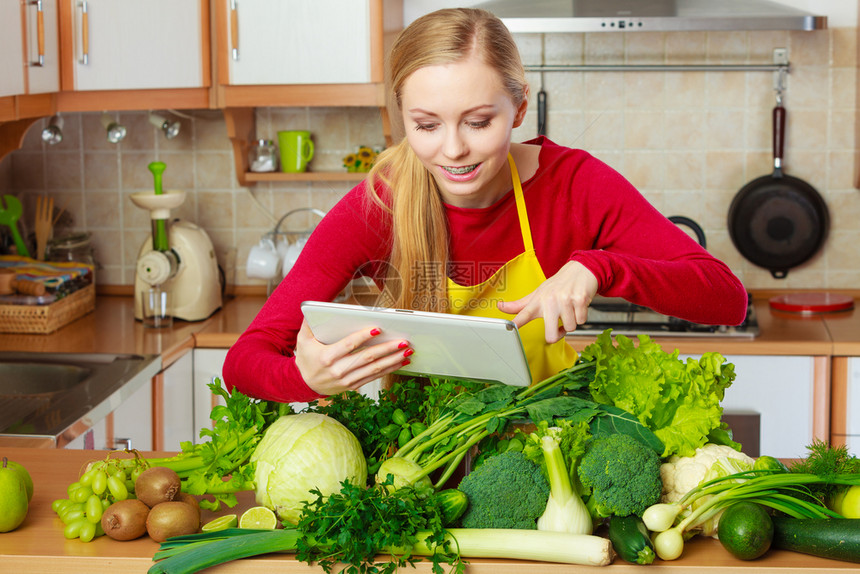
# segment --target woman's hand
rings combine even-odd
[[[408,358],[413,352],[407,341],[397,340],[374,344],[372,340],[382,332],[378,329],[368,329],[356,332],[334,343],[326,345],[315,339],[308,324],[304,320],[297,335],[295,353],[296,365],[307,385],[313,390],[322,395],[332,395],[348,390],[356,390],[365,384],[391,373],[408,364]]]
[[[569,261],[555,275],[549,278],[530,294],[518,300],[498,303],[498,308],[505,313],[515,314],[513,321],[519,327],[535,319],[542,317],[545,323],[547,343],[554,343],[563,338],[565,333],[574,331],[578,325],[584,324],[587,320],[588,308],[597,291],[598,285],[596,277],[583,265],[575,261]]]

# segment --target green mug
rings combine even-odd
[[[307,165],[313,157],[314,153],[314,145],[309,131],[297,130],[291,130],[289,131],[278,131],[278,137],[280,150],[281,166],[282,172],[293,173],[305,172],[307,169]]]

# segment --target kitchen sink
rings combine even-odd
[[[23,362],[11,361],[9,362],[0,362],[0,395],[19,395],[50,394],[68,390],[83,382],[93,374],[93,369],[72,364],[49,364],[33,362]]]
[[[0,444],[17,445],[22,440],[55,446],[63,446],[109,414],[161,370],[160,355],[115,354],[105,353],[60,353],[0,352]]]

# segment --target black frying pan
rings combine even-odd
[[[736,194],[729,208],[728,225],[730,236],[736,248],[747,260],[770,271],[774,278],[786,278],[789,269],[797,266],[811,258],[822,246],[829,228],[829,214],[825,202],[816,190],[806,182],[783,173],[782,166],[786,109],[778,104],[773,111],[773,137],[774,171],[771,175],[762,176],[748,183]]]

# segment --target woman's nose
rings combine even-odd
[[[468,146],[457,129],[447,131],[444,143],[443,152],[447,158],[459,158],[465,156],[468,152]]]

